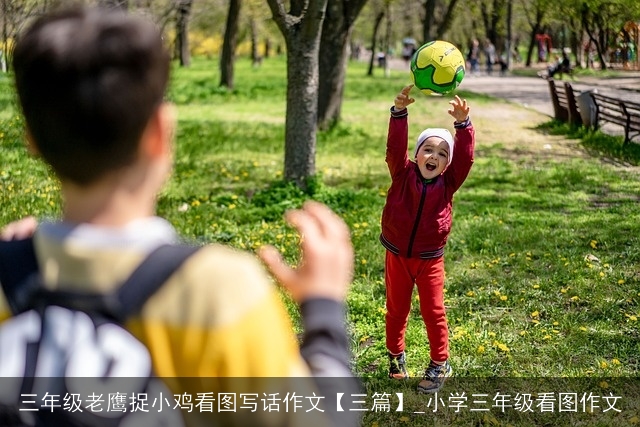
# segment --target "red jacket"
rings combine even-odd
[[[456,129],[452,162],[441,175],[431,180],[425,180],[421,175],[417,165],[408,156],[408,138],[407,109],[397,112],[393,111],[390,119],[387,144],[386,159],[392,180],[381,220],[382,230],[380,241],[386,249],[393,253],[404,257],[435,258],[443,255],[445,245],[452,225],[452,201],[454,193],[458,190],[468,175],[474,160],[475,131],[469,121],[454,125]]]

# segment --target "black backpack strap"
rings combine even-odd
[[[114,313],[116,317],[123,320],[139,312],[143,305],[190,256],[194,254],[201,247],[186,245],[164,245],[159,247],[148,256],[115,293],[118,311]]]
[[[50,305],[55,305],[89,313],[98,313],[117,322],[122,323],[128,318],[138,313],[144,304],[191,255],[201,247],[185,245],[162,245],[150,253],[121,286],[114,292],[110,294],[87,293],[59,290],[46,290],[41,283],[41,278],[39,274],[35,274],[29,277],[21,287],[25,292],[20,291],[19,306],[22,312],[28,309],[35,309]]]
[[[0,241],[0,284],[11,309],[14,314],[18,313],[18,308],[15,303],[15,295],[20,286],[29,276],[38,271],[38,266],[32,237],[23,240],[5,241]]]

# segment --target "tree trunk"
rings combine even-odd
[[[491,41],[494,45],[499,47],[503,45],[499,42],[502,40],[502,34],[499,34],[498,27],[500,23],[504,22],[504,17],[506,13],[506,0],[490,0],[491,5],[490,10],[485,2],[481,3],[480,8],[485,28],[485,34],[487,39]]]
[[[601,32],[598,38],[594,36],[593,31],[591,27],[590,15],[588,7],[585,5],[583,5],[582,14],[582,22],[585,30],[590,40],[595,46],[599,61],[600,61],[600,70],[607,70],[607,63],[606,63],[603,50],[601,46],[603,36]]]
[[[367,0],[328,0],[326,14],[323,24],[319,52],[319,69],[318,128],[327,129],[339,121],[341,112],[341,106],[343,98],[345,76],[348,59],[348,46],[354,23]]]
[[[308,179],[315,175],[316,129],[318,105],[319,70],[318,59],[321,33],[327,0],[290,0],[286,5],[284,0],[267,0],[274,18],[286,41],[287,53],[287,101],[285,125],[285,141],[284,180],[293,181],[302,189],[307,189]],[[289,6],[289,14],[284,10]]]
[[[251,45],[251,53],[252,65],[255,67],[259,66],[261,62],[260,56],[258,52],[258,34],[255,20],[252,16],[249,23],[250,27]]]
[[[507,28],[506,53],[506,64],[507,70],[511,70],[511,61],[513,48],[512,46],[513,40],[512,17],[513,19],[512,10],[512,2],[509,2],[507,8]]]
[[[532,14],[527,13],[527,19],[528,23],[531,28],[529,46],[528,46],[526,62],[525,65],[530,68],[531,65],[532,57],[534,48],[536,43],[536,35],[540,33],[542,24],[545,14],[545,10],[541,7],[536,7],[532,12]]]
[[[537,35],[539,31],[539,27],[540,26],[536,25],[532,28],[530,35],[530,39],[528,48],[527,53],[526,64],[525,62],[526,67],[530,67],[531,65],[532,60],[533,52],[536,42],[536,35]]]
[[[384,11],[380,11],[376,17],[374,21],[374,25],[371,46],[371,56],[368,70],[367,75],[372,76],[373,74],[374,62],[376,58],[377,41],[379,28],[385,14]]]
[[[346,71],[347,57],[347,45],[349,34],[343,34],[339,32],[327,32],[323,31],[320,47],[319,64],[319,77],[320,75],[318,98],[318,128],[325,130],[337,123],[340,117]]]
[[[576,31],[574,25],[571,25],[570,42],[570,47],[572,51],[576,57],[575,63],[575,67],[581,67],[580,46],[579,36]]]
[[[426,42],[442,38],[445,33],[449,30],[453,22],[455,8],[458,0],[451,0],[445,5],[443,5],[444,10],[443,11],[441,20],[437,23],[436,18],[436,8],[438,1],[436,0],[426,0],[424,4],[425,17],[423,23],[423,42]]]
[[[264,56],[265,58],[269,58],[271,53],[271,42],[270,38],[267,37],[264,42],[264,46],[265,52]]]
[[[234,89],[234,72],[235,54],[239,22],[239,18],[241,6],[241,0],[229,0],[229,7],[220,62],[220,70],[221,76],[220,85],[230,89]]]
[[[425,6],[425,17],[423,23],[423,38],[424,42],[428,42],[435,39],[435,31],[433,31],[435,22],[435,16],[436,0],[426,0],[424,4]]]
[[[315,172],[316,138],[316,131],[318,91],[318,64],[317,49],[314,54],[303,42],[287,43],[287,65],[288,75],[285,141],[284,178],[288,180],[294,181],[303,189],[306,185],[306,178],[313,176]]]
[[[445,13],[442,20],[438,26],[436,32],[436,38],[441,39],[444,35],[444,34],[448,32],[453,22],[454,16],[455,11],[458,0],[450,0],[449,4]]]
[[[188,35],[188,23],[193,0],[180,0],[177,5],[176,16],[176,53],[181,67],[190,67],[190,55]]]

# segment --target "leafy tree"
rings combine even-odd
[[[601,69],[604,70],[608,68],[607,53],[625,22],[634,16],[635,10],[635,18],[638,18],[638,7],[637,2],[621,0],[617,2],[611,2],[603,0],[584,0],[581,5],[580,10],[582,25],[591,43],[595,46]]]
[[[452,24],[456,7],[458,0],[449,0],[446,2],[443,0],[426,0],[424,4],[423,37],[424,42],[443,38],[444,34],[450,29]]]
[[[493,43],[499,51],[504,44],[504,40],[506,35],[506,8],[507,0],[484,0],[480,2],[480,9],[485,30],[485,37]]]
[[[389,0],[372,0],[368,3],[369,7],[367,16],[363,16],[363,20],[371,29],[370,42],[371,56],[369,60],[369,65],[367,73],[368,76],[373,76],[374,64],[376,53],[378,49],[377,43],[379,38],[380,27],[385,16],[389,10]]]
[[[318,88],[319,71],[318,58],[321,33],[327,0],[291,0],[289,14],[285,10],[285,0],[267,0],[275,21],[284,37],[287,50],[287,101],[285,125],[285,144],[284,179],[295,182],[300,188],[306,188],[308,179],[315,174],[315,160]]]
[[[541,33],[544,27],[546,20],[546,15],[553,0],[522,0],[521,3],[526,19],[530,29],[529,36],[529,42],[526,59],[526,65],[527,67],[531,66],[532,57],[536,42],[536,35]]]

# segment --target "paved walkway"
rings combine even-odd
[[[459,89],[488,95],[508,100],[536,110],[549,116],[553,116],[553,109],[547,80],[537,77],[499,76],[471,76],[467,75],[461,84]],[[640,72],[630,72],[628,76],[617,78],[607,78],[583,77],[574,79],[571,83],[574,89],[579,91],[596,90],[600,93],[626,100],[640,102]]]

